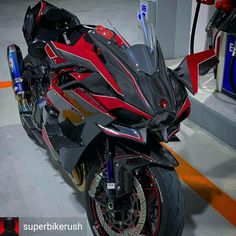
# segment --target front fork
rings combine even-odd
[[[132,191],[134,175],[136,171],[143,167],[151,165],[160,166],[167,168],[174,168],[178,166],[178,163],[172,154],[164,147],[160,145],[157,147],[151,150],[150,156],[143,153],[136,152],[134,153],[117,156],[115,151],[116,147],[116,139],[110,137],[105,140],[104,149],[104,156],[106,164],[106,170],[102,173],[97,174],[96,177],[92,183],[89,192],[89,194],[96,202],[104,207],[107,207],[110,211],[114,211],[119,210],[119,203],[121,199],[125,199]],[[104,201],[97,193],[97,189],[99,189],[100,183],[108,199]]]
[[[115,180],[114,165],[114,161],[113,159],[115,155],[115,147],[112,139],[108,140],[110,139],[106,138],[105,147],[104,157],[105,159],[107,168],[106,173],[106,187],[108,198],[109,199],[107,205],[108,209],[110,210],[114,210],[115,201],[116,197],[116,185]]]

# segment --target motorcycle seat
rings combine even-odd
[[[59,41],[59,40],[63,41],[62,34],[66,31],[72,29],[81,25],[80,21],[76,16],[69,12],[63,9],[59,8],[44,1],[41,4],[46,4],[45,10],[40,14],[40,5],[39,3],[32,9],[29,7],[26,13],[23,29],[24,34],[26,41],[28,45],[28,51],[30,55],[37,58],[41,58],[45,56],[44,47],[49,41]]]
[[[48,6],[41,17],[40,18],[38,25],[39,28],[58,31],[63,30],[70,29],[68,28],[73,28],[81,24],[79,20],[76,16],[69,12],[63,9],[60,9],[56,7],[52,6]]]

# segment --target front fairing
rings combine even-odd
[[[143,51],[144,45],[140,45],[141,50],[131,54],[132,47],[119,47],[115,41],[107,39],[93,30],[89,34],[95,45],[100,49],[107,68],[112,75],[118,85],[123,93],[123,97],[124,101],[149,114],[153,117],[166,111],[174,115],[176,112],[176,100],[171,80],[168,75],[161,49],[158,42],[156,42],[155,53],[156,59],[151,61],[147,55],[139,53]],[[160,102],[163,98],[168,101],[168,107],[164,109],[160,106]],[[142,57],[143,55],[143,63],[140,63]],[[138,65],[134,64],[138,59]],[[145,64],[148,65],[146,68]],[[155,61],[155,64],[152,62]],[[148,63],[148,59],[150,63]]]

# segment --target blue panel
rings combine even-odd
[[[141,20],[141,13],[138,12],[137,17],[140,22]]]
[[[228,35],[227,40],[226,50],[225,57],[225,65],[224,74],[223,85],[222,89],[226,91],[233,94],[233,92],[229,82],[229,72],[230,62],[232,57],[232,53],[234,45],[236,38],[230,35]],[[235,62],[234,69],[236,75],[236,64]],[[236,83],[236,76],[234,79],[235,85]]]
[[[147,5],[146,4],[142,4],[141,6],[141,10],[143,13],[147,13]]]
[[[13,68],[13,71],[12,71],[14,78],[18,78],[21,77],[21,73],[18,60],[17,57],[17,52],[15,51],[11,51],[9,57],[11,58],[13,65],[12,64]]]

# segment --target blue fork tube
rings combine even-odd
[[[107,180],[111,182],[114,181],[114,174],[113,165],[113,161],[110,157],[107,161]]]
[[[109,143],[107,138],[105,146],[105,158],[107,166],[107,177],[106,175],[107,183],[107,192],[110,200],[114,200],[116,195],[115,177],[114,174],[113,158],[111,153],[109,149]]]

